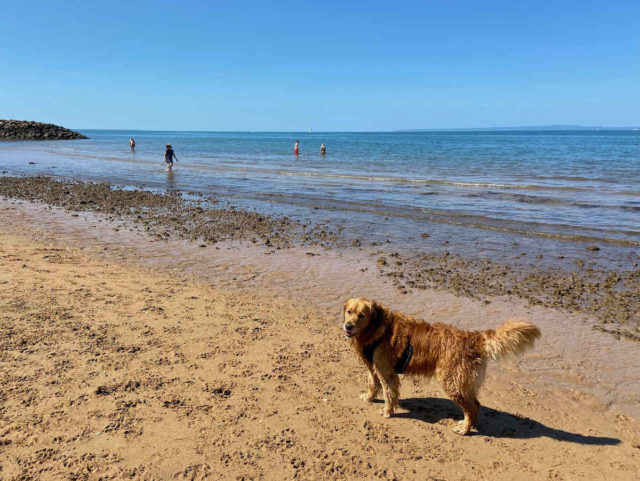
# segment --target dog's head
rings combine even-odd
[[[380,308],[375,302],[362,298],[351,298],[344,304],[344,324],[343,326],[346,337],[351,338],[364,330],[371,325],[379,322],[380,312]]]

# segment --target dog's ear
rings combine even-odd
[[[370,310],[370,320],[372,325],[378,326],[382,323],[384,314],[384,308],[376,302],[372,300]]]

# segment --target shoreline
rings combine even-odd
[[[286,297],[312,306],[337,320],[343,302],[347,297],[362,296],[376,299],[391,307],[431,322],[446,322],[465,329],[489,329],[508,318],[518,317],[525,318],[538,325],[544,331],[537,355],[527,357],[527,367],[541,392],[580,392],[605,409],[620,409],[624,414],[640,417],[640,393],[634,367],[640,363],[640,353],[636,343],[599,332],[600,324],[595,316],[579,312],[571,312],[528,302],[513,296],[469,296],[440,288],[398,289],[398,277],[381,274],[378,255],[358,247],[330,248],[320,245],[280,248],[250,241],[230,240],[207,244],[174,236],[159,235],[143,222],[100,212],[72,211],[37,202],[0,199],[0,229],[7,234],[23,234],[29,231],[35,239],[57,244],[61,248],[79,249],[106,262],[156,269],[178,276],[187,275],[216,287],[230,289],[244,296]],[[395,262],[397,257],[389,256],[387,260]]]
[[[330,151],[326,159],[306,149],[319,138],[311,134],[300,142],[306,147],[297,161],[290,152],[289,135],[249,134],[245,136],[170,132],[140,132],[139,146],[133,154],[126,146],[130,134],[101,131],[91,140],[76,144],[21,144],[0,149],[0,160],[9,175],[23,176],[46,175],[61,179],[105,182],[130,188],[140,188],[163,192],[176,188],[216,195],[243,209],[310,222],[321,220],[344,228],[344,232],[368,245],[373,241],[383,246],[388,238],[395,246],[436,254],[445,250],[466,258],[483,258],[506,263],[573,269],[573,260],[592,262],[601,269],[628,269],[628,261],[640,262],[640,234],[637,230],[639,172],[632,163],[621,162],[636,153],[635,137],[615,135],[609,140],[598,135],[501,137],[497,140],[470,133],[456,139],[434,135],[385,136],[358,134],[337,134],[330,137]],[[170,176],[160,166],[157,148],[170,139],[178,144],[184,163]],[[586,250],[595,244],[600,250]]]
[[[109,184],[61,181],[45,177],[0,177],[0,197],[46,203],[74,212],[85,211],[104,214],[111,220],[130,221],[157,239],[175,238],[197,242],[204,246],[216,245],[220,242],[247,242],[277,250],[295,247],[312,247],[349,252],[353,250],[375,259],[379,274],[388,277],[399,292],[405,294],[415,290],[440,289],[487,302],[488,297],[512,296],[532,304],[593,316],[599,321],[595,328],[613,335],[636,341],[640,341],[640,270],[636,261],[629,259],[627,269],[603,270],[582,259],[574,260],[575,268],[553,267],[497,262],[484,258],[475,259],[449,253],[444,246],[441,252],[426,254],[412,250],[396,248],[393,244],[367,245],[358,238],[343,234],[342,227],[325,222],[316,224],[244,210],[195,193],[182,193],[176,190],[165,194],[133,189],[121,189]],[[541,258],[541,254],[523,251],[520,258]]]

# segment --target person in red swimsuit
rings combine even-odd
[[[294,146],[294,155],[298,156],[299,154],[299,142],[297,139]]]

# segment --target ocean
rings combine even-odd
[[[204,193],[243,208],[310,221],[328,222],[365,245],[393,245],[399,249],[429,252],[443,251],[481,258],[543,264],[569,264],[579,258],[623,269],[637,262],[640,251],[640,131],[568,131],[329,133],[166,132],[80,129],[90,140],[60,141],[21,141],[0,143],[0,168],[4,175],[46,175],[61,178],[109,182],[121,186]],[[171,143],[179,160],[170,174],[164,171],[163,155],[165,143]],[[128,138],[136,139],[136,152],[129,152]],[[293,156],[294,141],[300,140],[300,156]],[[326,144],[327,155],[320,155],[320,145]],[[598,245],[600,251],[586,251],[590,245]]]

